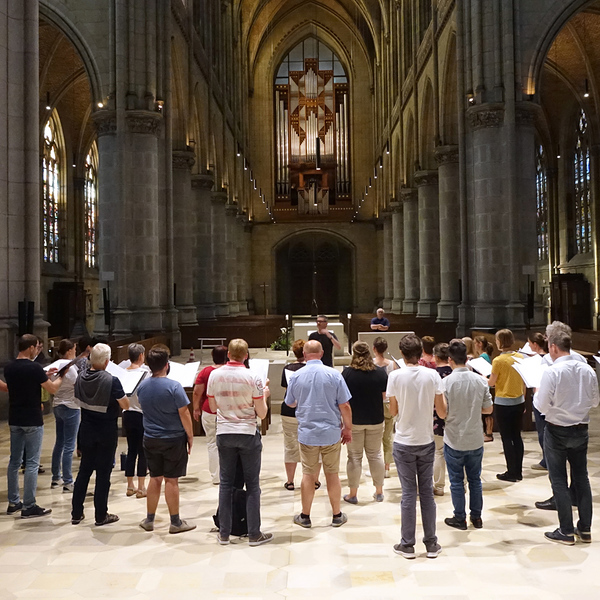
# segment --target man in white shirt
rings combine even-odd
[[[402,488],[401,513],[401,543],[394,546],[394,551],[409,560],[416,557],[414,549],[415,541],[417,484],[419,493],[424,536],[423,541],[426,547],[428,558],[435,558],[441,553],[441,546],[437,543],[436,528],[436,508],[433,491],[433,467],[435,452],[432,419],[435,398],[439,403],[443,392],[442,381],[436,370],[417,365],[423,350],[421,339],[412,333],[400,340],[399,347],[407,367],[389,373],[386,395],[390,398],[390,413],[397,417],[393,453]]]
[[[593,408],[598,406],[600,400],[596,375],[590,366],[571,358],[571,337],[560,325],[553,323],[546,328],[549,350],[554,364],[543,375],[537,397],[537,408],[546,418],[546,426],[544,434],[544,449],[554,498],[558,512],[560,527],[554,531],[545,533],[546,539],[568,545],[574,545],[576,536],[584,543],[591,543],[592,495],[587,470],[587,459],[589,412]],[[570,464],[572,482],[575,492],[579,517],[578,525],[574,529],[571,501],[567,480],[567,460]]]

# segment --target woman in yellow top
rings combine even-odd
[[[495,475],[499,480],[513,482],[522,481],[522,467],[524,451],[524,447],[521,435],[521,430],[524,407],[524,383],[518,372],[512,368],[515,357],[524,358],[521,354],[509,350],[514,344],[514,334],[506,328],[497,332],[495,338],[496,344],[501,354],[492,361],[492,373],[489,379],[489,387],[495,387],[495,415],[500,433],[507,467],[507,472]]]

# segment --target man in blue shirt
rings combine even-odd
[[[384,332],[389,330],[390,324],[389,320],[384,317],[384,308],[378,308],[376,312],[377,316],[372,318],[370,326],[371,330]]]
[[[288,406],[296,408],[296,415],[298,422],[298,436],[303,472],[301,488],[302,512],[294,517],[294,523],[306,528],[311,528],[310,511],[315,491],[315,483],[319,470],[319,455],[321,457],[327,482],[327,489],[333,513],[332,526],[338,527],[347,522],[347,516],[341,512],[341,485],[339,477],[339,465],[341,444],[350,442],[352,438],[352,417],[349,402],[351,395],[344,380],[339,372],[322,364],[323,349],[319,341],[308,341],[304,347],[304,356],[306,360],[306,366],[290,379],[285,401]]]

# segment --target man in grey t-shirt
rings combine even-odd
[[[493,410],[493,405],[486,379],[466,368],[467,352],[466,345],[460,340],[451,340],[449,347],[449,363],[454,372],[443,380],[444,395],[441,401],[436,397],[436,410],[439,416],[445,419],[444,442],[444,451],[450,483],[451,494],[455,516],[445,519],[445,523],[452,527],[463,530],[467,529],[464,481],[465,472],[469,486],[470,521],[476,529],[482,527],[482,513],[483,501],[481,479],[481,474],[484,440],[480,414],[490,414]]]

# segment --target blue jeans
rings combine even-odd
[[[462,520],[466,520],[466,507],[464,483],[465,472],[469,487],[469,505],[471,518],[481,518],[483,504],[482,485],[481,480],[482,460],[484,451],[483,447],[469,451],[462,451],[456,450],[445,444],[444,452],[450,483],[450,488],[455,518]]]
[[[58,405],[53,408],[56,424],[56,439],[52,455],[52,481],[59,481],[61,478],[61,462],[62,464],[62,477],[64,484],[70,484],[73,482],[72,469],[72,463],[80,420],[80,410],[67,407],[63,405]]]
[[[592,496],[587,469],[588,425],[577,425],[570,427],[555,426],[547,421],[544,436],[544,448],[553,494],[557,508],[561,532],[566,535],[572,535],[574,531],[572,509],[572,496],[567,485],[567,460],[570,464],[572,486],[574,487],[579,516],[578,529],[583,532],[590,532],[592,519]]]
[[[234,434],[220,434],[216,436],[219,455],[220,472],[219,509],[220,535],[227,538],[231,533],[232,521],[232,509],[234,485],[238,456],[241,460],[246,488],[246,514],[248,526],[248,534],[250,538],[255,538],[260,536],[261,521],[260,516],[260,489],[259,480],[261,464],[262,443],[260,434],[257,430],[256,435]]]
[[[542,458],[539,464],[547,469],[544,447],[544,434],[546,422],[545,421],[545,416],[540,413],[534,405],[533,407],[533,411],[535,418],[536,428],[538,435],[538,441],[540,446],[542,450]]]
[[[29,508],[35,505],[36,499],[37,480],[43,435],[43,426],[18,426],[10,425],[10,457],[7,471],[8,497],[9,503],[16,504],[20,503],[19,486],[19,471],[22,461],[24,449],[26,454],[23,501],[24,508]]]
[[[433,493],[433,467],[435,452],[435,442],[426,445],[412,446],[403,445],[393,442],[393,455],[402,488],[401,511],[401,544],[407,546],[414,546],[416,530],[416,510],[417,486],[418,487],[424,533],[423,542],[427,546],[437,543],[436,528],[436,506]]]

